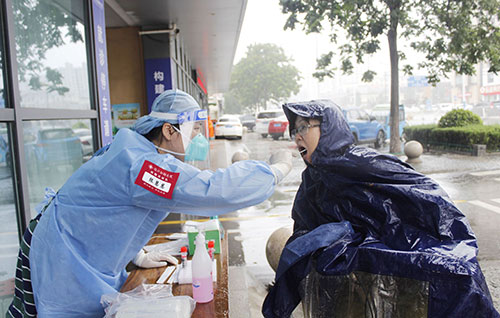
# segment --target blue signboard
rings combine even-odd
[[[426,76],[412,76],[408,77],[408,87],[425,87],[429,86]]]
[[[112,142],[112,127],[111,112],[109,90],[109,82],[107,58],[105,27],[104,0],[92,0],[93,19],[94,37],[97,78],[97,88],[100,126],[101,130],[101,137],[102,145],[104,146]]]
[[[147,93],[148,107],[148,111],[151,111],[151,107],[153,102],[156,97],[166,90],[173,89],[172,80],[172,62],[170,58],[160,58],[158,59],[146,59],[145,62],[146,89]]]

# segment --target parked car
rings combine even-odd
[[[238,139],[242,138],[243,131],[243,127],[239,118],[237,115],[224,115],[219,118],[219,120],[216,125],[215,130],[215,139],[222,138],[229,138],[229,137]]]
[[[370,116],[367,112],[362,109],[349,109],[343,111],[346,119],[354,136],[356,144],[374,143],[375,148],[380,148],[384,144],[386,137],[386,133],[383,126],[378,122],[374,116]]]
[[[93,144],[92,133],[90,129],[82,128],[78,129],[73,129],[74,133],[78,136],[81,142],[82,148],[83,156],[91,156],[93,153]]]
[[[474,108],[489,107],[490,107],[490,103],[489,102],[481,101],[483,102],[479,102],[474,105]]]
[[[284,113],[282,109],[277,109],[273,110],[266,110],[262,111],[257,114],[255,129],[256,132],[260,134],[265,139],[268,135],[269,123],[271,120],[284,115]]]
[[[253,131],[255,127],[256,123],[256,117],[255,119],[254,115],[248,114],[244,114],[239,117],[241,122],[244,127],[247,127],[248,131]]]
[[[381,104],[375,105],[370,114],[370,116],[374,116],[379,123],[383,126],[385,134],[386,139],[390,139],[390,104]],[[403,137],[403,131],[404,127],[408,125],[406,119],[405,120],[406,114],[405,107],[402,103],[399,106],[399,133],[400,137]]]
[[[74,171],[83,164],[83,154],[81,142],[71,128],[44,128],[34,132],[26,131],[24,137],[26,160],[28,164],[34,171],[41,170],[48,170],[52,167],[58,166],[70,166]]]
[[[271,135],[274,140],[278,140],[281,136],[282,137],[286,139],[290,139],[289,128],[288,130],[289,122],[286,116],[284,115],[277,118],[273,119],[269,122],[268,130],[268,134]]]

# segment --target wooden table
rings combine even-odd
[[[214,300],[206,304],[197,303],[194,311],[192,315],[193,318],[220,318],[229,316],[228,303],[229,294],[228,293],[228,244],[226,238],[221,241],[221,254],[215,254],[217,269],[217,282],[213,284],[214,294]],[[131,272],[128,278],[122,287],[120,292],[126,292],[144,283],[150,284],[154,284],[164,271],[166,267],[148,269],[138,268]],[[175,296],[182,295],[187,295],[192,297],[192,288],[191,284],[173,284],[172,292]],[[162,243],[169,240],[159,237],[154,237],[148,243],[148,245]]]

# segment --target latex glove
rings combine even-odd
[[[290,151],[286,149],[280,149],[272,154],[269,160],[271,168],[274,174],[276,184],[280,182],[290,171],[292,167],[292,155]]]
[[[138,266],[144,268],[152,268],[166,266],[168,262],[176,265],[178,264],[178,260],[167,252],[163,251],[153,251],[146,253],[142,250],[137,254],[133,260],[133,263]]]

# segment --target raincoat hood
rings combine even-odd
[[[339,106],[329,100],[313,100],[308,102],[288,103],[283,105],[284,112],[288,119],[290,132],[295,128],[295,123],[297,116],[312,119],[317,119],[321,120],[321,136],[317,147],[312,156],[312,164],[319,164],[329,157],[333,154],[340,154],[349,146],[354,144],[354,138]]]

